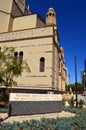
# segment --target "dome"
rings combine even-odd
[[[52,13],[56,15],[55,10],[53,8],[49,8],[47,12],[47,16],[49,13]]]
[[[54,10],[55,12],[54,8],[51,7],[47,10]]]

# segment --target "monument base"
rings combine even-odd
[[[32,94],[16,93],[10,93],[9,104],[9,116],[13,116],[26,115],[38,114],[53,113],[61,112],[62,110],[62,95],[60,94]]]

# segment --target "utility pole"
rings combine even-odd
[[[76,59],[76,55],[75,57],[75,88],[76,100],[76,109],[78,106],[78,101],[77,88],[77,66]]]

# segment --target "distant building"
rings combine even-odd
[[[82,84],[84,85],[84,89],[86,92],[86,59],[84,62],[84,70],[82,72]]]
[[[18,85],[13,87],[13,91],[24,92],[26,91],[29,92],[29,90],[40,90],[53,91],[51,90],[60,91],[65,91],[65,87],[68,83],[69,82],[68,73],[66,66],[64,55],[64,50],[59,44],[59,40],[58,29],[56,23],[56,13],[54,9],[53,8],[49,8],[46,14],[46,22],[37,14],[31,14],[31,13],[28,9],[25,4],[25,0],[4,0],[0,1],[0,47],[2,51],[4,45],[5,46],[12,47],[16,48],[16,51],[14,55],[20,57],[23,63],[23,60],[26,60],[31,70],[31,73],[27,74],[28,73],[23,72],[22,76],[16,79]]]

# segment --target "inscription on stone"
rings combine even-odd
[[[6,33],[0,34],[0,42],[4,41],[13,40],[21,39],[33,37],[41,36],[45,36],[48,35],[46,36],[54,34],[53,33],[53,28],[51,27],[44,27],[46,28],[34,29],[30,29],[32,30],[28,29],[30,30],[19,31],[8,33]]]
[[[62,110],[62,95],[60,94],[31,94],[27,93],[29,94],[25,93],[10,93],[9,104],[9,111],[8,115],[10,116],[21,115],[26,115],[46,113],[50,113],[61,112]]]
[[[60,94],[31,94],[17,93],[11,93],[10,96],[9,100],[12,101],[61,101],[62,99],[62,95]]]

